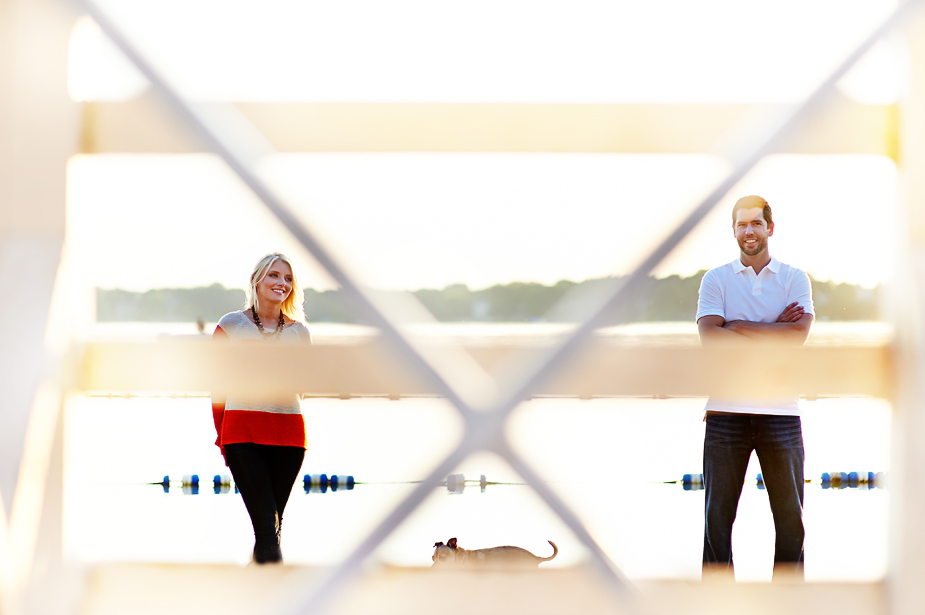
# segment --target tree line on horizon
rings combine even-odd
[[[578,282],[563,280],[551,286],[528,282],[501,284],[474,291],[463,284],[454,284],[441,289],[421,289],[412,292],[439,322],[573,322],[583,297],[605,284],[619,283],[624,277],[594,279]],[[213,323],[226,313],[242,308],[245,296],[243,289],[227,288],[217,283],[206,287],[163,289],[135,292],[118,289],[97,289],[97,318],[98,322],[133,321],[166,322],[193,322],[200,318]],[[613,324],[652,321],[692,321],[695,317],[700,282],[705,270],[689,277],[671,276],[663,278],[649,277],[635,300],[617,309],[606,319]],[[869,289],[855,285],[812,280],[817,320],[867,321],[879,319],[880,287]],[[362,318],[357,317],[341,291],[305,289],[305,311],[309,321],[365,324]]]

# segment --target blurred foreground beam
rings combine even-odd
[[[620,609],[613,601],[612,593],[593,570],[586,567],[543,568],[529,572],[385,566],[371,568],[358,578],[350,591],[341,592],[332,602],[327,615],[370,613],[381,615],[413,615],[433,612],[439,602],[441,615],[468,615],[473,612],[548,615],[579,612],[583,615],[797,615],[885,615],[883,583],[783,582],[771,583],[700,583],[687,580],[641,580],[637,585],[640,590],[634,610]],[[84,615],[107,615],[127,613],[134,615],[201,615],[208,612],[229,615],[265,613],[268,597],[280,596],[296,574],[313,582],[323,581],[325,569],[288,566],[247,567],[213,564],[125,563],[95,565],[87,572],[87,591],[80,613]],[[445,600],[447,588],[466,587],[466,599]],[[205,587],[217,589],[209,593],[201,590]],[[151,591],[152,587],[171,591]]]
[[[749,115],[775,109],[750,105],[530,104],[250,103],[237,105],[279,152],[586,152],[609,153],[701,153],[711,151],[720,137]],[[83,153],[179,153],[203,151],[193,138],[177,126],[175,120],[150,93],[126,102],[98,102],[86,104],[82,132]],[[896,107],[861,105],[836,95],[823,113],[780,148],[780,152],[816,154],[847,153],[880,154],[895,157]]]
[[[705,396],[711,394],[753,398],[793,395],[891,397],[892,359],[890,348],[883,345],[811,346],[795,349],[763,347],[747,349],[751,361],[742,362],[742,350],[703,349],[698,346],[623,346],[598,339],[569,367],[539,390],[536,395],[572,397],[617,396]],[[84,391],[133,392],[233,391],[265,396],[281,390],[297,390],[309,395],[357,396],[369,395],[418,396],[436,394],[392,357],[385,345],[375,340],[345,345],[288,346],[264,347],[225,345],[220,347],[201,341],[173,341],[144,344],[98,343],[87,345],[79,362],[78,388]],[[550,348],[529,343],[520,346],[484,344],[467,349],[488,371],[500,365],[530,363]],[[754,367],[756,352],[762,357],[759,370]]]
[[[59,269],[66,228],[66,164],[77,151],[80,110],[67,93],[68,40],[76,16],[55,0],[0,0],[0,320],[11,325],[0,328],[0,532],[0,608],[4,615],[15,613],[62,612],[61,592],[48,589],[60,587],[63,499],[62,495],[63,449],[57,400],[56,359],[46,353],[46,329],[55,322],[53,303],[70,301],[60,296]],[[11,324],[28,319],[26,327]]]
[[[891,615],[916,615],[922,611],[922,580],[925,576],[925,529],[921,522],[925,513],[925,495],[922,491],[920,478],[925,470],[925,447],[922,442],[925,431],[925,314],[922,309],[925,292],[925,192],[925,55],[925,11],[920,11],[903,25],[904,44],[909,51],[910,63],[902,108],[902,124],[900,186],[896,220],[904,220],[898,244],[895,307],[893,311],[897,365],[897,398],[893,415],[893,468],[891,473],[890,566],[887,588]]]

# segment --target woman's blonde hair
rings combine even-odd
[[[288,257],[281,253],[275,252],[266,255],[258,261],[250,278],[250,283],[245,292],[246,296],[244,309],[249,310],[252,306],[259,310],[259,302],[256,290],[257,285],[264,279],[273,263],[279,260],[288,264],[292,271],[292,291],[286,299],[281,303],[281,310],[284,315],[294,321],[305,323],[304,304],[304,293],[298,282],[294,266]]]

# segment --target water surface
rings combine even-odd
[[[239,494],[214,495],[208,483],[213,475],[227,473],[217,448],[208,398],[156,397],[118,398],[72,397],[66,409],[66,463],[65,546],[67,557],[82,561],[143,561],[248,563],[253,542],[252,531]],[[515,446],[581,518],[607,553],[632,578],[699,578],[704,494],[661,483],[702,471],[703,399],[534,399],[519,406],[507,428]],[[419,399],[307,399],[302,403],[308,426],[308,447],[303,473],[351,474],[361,483],[351,492],[305,494],[297,483],[285,515],[283,547],[287,562],[320,565],[337,564],[414,487],[459,441],[462,422],[443,399]],[[544,566],[569,566],[588,558],[585,549],[528,486],[490,485],[483,493],[475,486],[456,496],[438,488],[372,556],[382,562],[414,566],[429,566],[433,543],[456,536],[466,549],[513,543],[545,556],[552,551],[546,540],[557,542],[560,556]],[[807,484],[805,497],[806,575],[808,580],[869,580],[883,577],[886,567],[888,490],[826,490]],[[889,471],[890,407],[884,400],[849,398],[802,401],[807,478],[818,478],[822,472]],[[749,483],[744,488],[733,538],[739,580],[769,580],[773,555],[773,524],[766,493]],[[502,459],[481,452],[465,461],[456,471],[470,478],[486,477],[497,482],[521,482]],[[884,330],[877,325],[817,327],[817,343],[876,339]],[[199,495],[185,495],[143,483],[197,472],[206,482]],[[108,328],[113,337],[185,332],[178,325],[120,326]],[[523,326],[477,326],[495,336],[524,335]],[[368,330],[330,327],[328,337],[371,334]],[[666,335],[690,334],[689,328],[667,325],[660,330]],[[466,334],[466,327],[447,326],[440,333],[451,337]],[[754,456],[747,475],[752,482],[760,469]],[[658,333],[658,326],[649,324],[643,335]]]

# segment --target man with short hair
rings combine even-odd
[[[733,573],[731,538],[733,525],[751,451],[755,451],[758,457],[775,524],[775,575],[785,567],[802,575],[804,530],[802,520],[804,454],[799,406],[796,399],[770,400],[735,400],[710,397],[706,405],[703,461],[705,497],[705,520],[703,562],[704,575],[714,572]],[[770,256],[767,242],[774,232],[771,208],[762,197],[747,196],[737,200],[732,213],[734,234],[740,250],[739,258],[706,273],[700,287],[697,321],[702,346],[711,346],[726,343],[742,350],[742,360],[755,366],[755,378],[761,378],[761,348],[748,342],[762,340],[800,347],[807,339],[814,315],[810,280],[805,272],[780,262]]]

